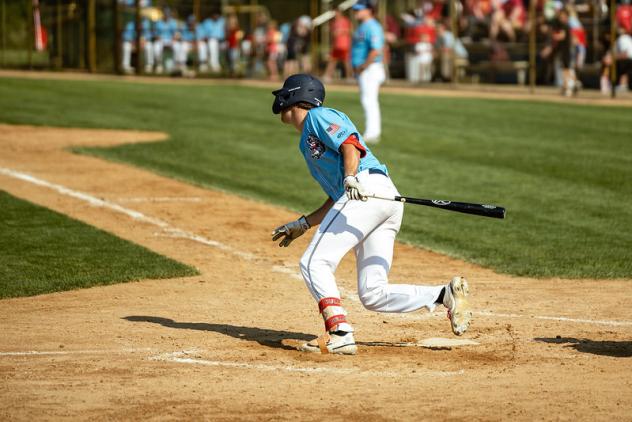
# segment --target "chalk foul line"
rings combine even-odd
[[[289,365],[282,365],[266,363],[251,363],[217,360],[209,360],[196,357],[194,358],[188,356],[193,353],[190,351],[182,351],[154,356],[149,359],[175,363],[197,365],[212,367],[217,367],[243,369],[272,372],[287,372],[313,374],[359,375],[364,376],[389,377],[397,378],[408,375],[446,377],[451,376],[455,376],[464,374],[465,370],[451,371],[444,371],[421,369],[418,366],[411,370],[395,371],[378,371],[364,370],[356,367],[346,368],[335,368],[324,366],[308,367]]]
[[[174,227],[162,220],[148,216],[142,213],[80,191],[76,191],[61,185],[49,182],[26,173],[6,168],[0,166],[0,174],[53,190],[59,193],[88,203],[93,206],[105,208],[126,215],[132,219],[156,226],[162,229],[163,234],[168,237],[185,239],[209,246],[249,261],[267,262],[267,260],[251,253],[243,251],[217,241]],[[562,322],[612,326],[632,326],[632,321],[616,320],[598,320],[553,316],[540,316],[498,313],[486,310],[473,312],[477,316],[496,318],[513,318],[547,320]],[[293,278],[303,280],[299,272],[290,266],[275,266],[271,266],[271,271],[287,275]],[[403,314],[403,318],[422,319],[434,318],[434,313],[413,315]],[[358,302],[356,295],[345,294],[347,299]]]

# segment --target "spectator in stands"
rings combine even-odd
[[[616,13],[616,19],[618,27],[624,30],[624,32],[628,34],[632,34],[632,7],[630,0],[622,0],[621,4],[618,7]]]
[[[268,45],[267,35],[268,33],[268,16],[265,12],[261,11],[256,14],[255,23],[255,27],[252,33],[251,42],[252,40],[252,50],[250,71],[253,76],[262,74],[265,70],[266,52]]]
[[[632,77],[632,36],[624,30],[622,29],[620,34],[616,42],[617,74],[619,78],[619,82],[617,88],[617,92],[622,93],[628,92],[629,88],[629,84]]]
[[[437,35],[436,32],[435,22],[429,15],[422,18],[421,23],[417,23],[418,19],[412,20],[407,20],[410,24],[406,32],[406,41],[409,46],[409,53],[406,58],[406,73],[409,81],[414,82],[419,80],[419,66],[418,59],[416,56],[416,45],[422,41],[422,38],[427,37],[427,41],[432,45],[435,44]]]
[[[505,35],[510,42],[515,42],[517,38],[517,33],[523,31],[526,23],[527,14],[522,0],[493,0],[493,13],[490,26],[490,39],[495,42],[501,33]]]
[[[423,33],[420,40],[415,46],[415,54],[412,59],[411,73],[409,80],[415,83],[420,82],[430,82],[432,79],[432,71],[434,51],[433,43],[431,43],[429,34]]]
[[[204,28],[208,43],[208,64],[210,67],[211,71],[216,73],[221,72],[220,56],[221,46],[226,38],[226,23],[224,17],[222,17],[218,9],[214,9],[211,14],[211,16],[203,21]],[[237,21],[237,28],[239,26]]]
[[[569,15],[569,24],[572,43],[572,54],[573,66],[576,71],[582,68],[585,62],[587,47],[587,41],[586,32],[578,16],[576,9],[570,4],[568,5]]]
[[[227,32],[228,54],[229,69],[231,76],[237,75],[239,68],[239,64],[241,57],[240,51],[241,47],[241,42],[244,37],[243,31],[241,30],[237,16],[235,14],[228,16],[227,23]]]
[[[310,50],[311,32],[311,18],[305,15],[298,18],[295,22],[290,31],[287,42],[287,55],[284,72],[286,76],[301,72],[308,73],[311,71],[311,62],[309,54]]]
[[[280,32],[276,21],[272,20],[269,21],[266,36],[266,51],[267,59],[266,63],[270,80],[274,81],[278,80],[279,56],[282,44],[282,33]]]
[[[571,63],[571,51],[572,41],[568,13],[566,9],[562,8],[558,13],[558,15],[552,26],[551,43],[542,53],[543,57],[559,61],[562,71],[562,94],[568,96],[576,94],[579,87],[575,71]]]
[[[444,22],[440,22],[437,26],[437,39],[435,44],[438,58],[439,58],[441,78],[445,81],[452,80],[453,70],[453,66],[456,64],[458,70],[468,63],[468,53],[460,39],[454,37],[453,33],[448,28]]]
[[[483,34],[487,35],[489,32],[493,8],[491,0],[465,0],[465,14],[467,17],[467,36],[473,40],[479,40]]]
[[[331,51],[330,58],[325,71],[324,78],[325,83],[330,82],[338,64],[342,64],[344,68],[344,76],[349,79],[352,75],[350,58],[351,40],[351,33],[352,29],[351,22],[338,7],[335,11],[336,15],[332,20],[330,25],[331,43]]]

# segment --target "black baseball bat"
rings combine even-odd
[[[479,204],[459,202],[455,202],[446,200],[426,199],[398,196],[383,196],[372,194],[368,196],[378,199],[388,200],[427,206],[437,208],[469,214],[493,218],[504,219],[506,210],[502,207],[486,204]]]

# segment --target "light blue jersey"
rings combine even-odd
[[[202,23],[197,23],[195,27],[195,31],[196,39],[200,41],[205,40],[209,37],[208,36],[205,25]]]
[[[380,50],[380,54],[376,57],[375,62],[377,63],[382,62],[382,50],[384,46],[384,33],[382,27],[376,19],[371,18],[360,25],[353,34],[353,39],[351,53],[351,61],[353,67],[357,67],[365,63],[370,51],[373,50]]]
[[[225,20],[222,16],[215,20],[209,18],[205,19],[203,23],[205,26],[207,37],[212,39],[223,40],[225,39]]]
[[[142,25],[141,23],[142,29],[142,37],[146,40],[152,40],[153,36],[152,25],[151,21],[146,18],[142,20]]]
[[[122,34],[123,41],[129,42],[133,42],[135,40],[136,34],[135,27],[135,23],[134,21],[130,21],[126,23],[126,24]]]
[[[123,41],[131,42],[135,42],[136,34],[135,21],[129,21],[125,26],[122,35]],[[141,25],[142,28],[141,35],[145,40],[152,40],[151,22],[146,18],[142,20]]]
[[[188,24],[184,23],[182,23],[179,28],[178,32],[181,34],[181,38],[182,40],[187,42],[191,42],[195,41],[195,35],[194,31],[192,31]]]
[[[167,20],[160,20],[156,22],[156,31],[157,35],[164,41],[168,42],[172,40],[175,34],[178,30],[178,22],[173,18],[167,18]]]
[[[344,113],[331,108],[317,107],[309,111],[305,120],[299,148],[304,157],[310,172],[326,193],[332,200],[336,201],[345,193],[343,184],[344,174],[344,166],[343,157],[339,149],[342,144],[350,135],[355,134],[366,153],[363,153],[359,163],[358,172],[370,169],[378,169],[388,175],[386,166],[380,163],[370,151],[356,127]]]

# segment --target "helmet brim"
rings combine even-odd
[[[273,114],[280,114],[283,109],[287,107],[287,101],[289,94],[288,90],[286,88],[282,88],[274,91],[272,93],[275,97],[272,107]]]

